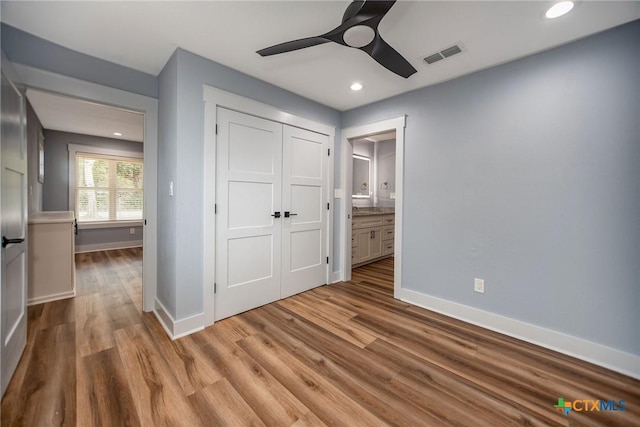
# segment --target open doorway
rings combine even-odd
[[[144,114],[144,206],[143,260],[142,309],[146,312],[154,310],[157,281],[157,211],[158,197],[157,186],[158,142],[157,126],[158,120],[158,100],[150,97],[65,76],[18,64],[14,64],[16,71],[25,87],[29,89],[38,90],[91,102],[115,107]]]
[[[96,295],[103,306],[115,298],[114,309],[126,305],[131,309],[141,313],[143,291],[144,189],[144,113],[29,88],[27,92],[27,132],[29,175],[28,185],[29,217],[29,271],[28,304],[33,305],[78,296],[84,303],[87,295]],[[100,282],[84,283],[84,272],[87,268],[104,270],[104,276],[111,278]],[[61,238],[51,241],[51,227],[62,227],[63,218],[74,230],[72,239],[67,238],[68,232],[60,228]],[[67,263],[71,267],[69,272],[54,266]],[[76,301],[76,306],[94,306]],[[65,258],[56,261],[53,255]]]
[[[342,206],[341,249],[342,280],[365,280],[372,281],[383,287],[392,288],[396,299],[401,288],[402,218],[403,160],[405,117],[398,118],[342,130],[342,173],[344,188],[344,202]]]
[[[395,130],[356,138],[350,140],[353,153],[351,160],[352,164],[352,187],[350,192],[352,203],[352,243],[351,248],[352,280],[379,286],[384,289],[393,290],[395,215],[395,175],[396,135]]]

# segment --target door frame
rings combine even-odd
[[[333,218],[334,206],[333,199],[334,177],[335,127],[286,112],[279,108],[207,85],[203,85],[204,115],[204,181],[203,244],[203,304],[205,320],[204,327],[214,324],[215,296],[214,292],[216,247],[215,219],[216,187],[216,138],[217,108],[220,107],[269,120],[323,134],[328,136],[330,149],[327,195],[327,200],[330,204],[330,208],[327,212],[327,253],[329,260],[326,278],[329,284],[330,275],[333,270],[334,258],[328,254],[333,254]]]
[[[350,194],[352,190],[353,149],[352,140],[372,135],[395,130],[396,134],[395,211],[395,229],[394,233],[395,243],[394,256],[395,260],[394,277],[394,298],[400,299],[402,271],[402,244],[404,165],[404,148],[406,115],[398,117],[363,125],[343,129],[341,133],[342,141],[341,165],[342,169],[344,202],[341,206],[340,214],[341,222],[340,244],[341,262],[341,281],[347,281],[351,279],[351,268],[352,200]]]
[[[144,114],[144,143],[143,162],[144,166],[143,185],[144,189],[143,198],[144,219],[146,223],[143,227],[143,281],[142,290],[143,296],[142,307],[143,311],[148,312],[153,310],[157,284],[157,163],[158,137],[157,133],[158,117],[158,99],[94,83],[20,64],[13,64],[20,81],[25,87],[133,111]]]

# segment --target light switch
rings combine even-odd
[[[334,189],[334,198],[343,198],[343,190],[339,188],[335,188],[337,189]]]
[[[395,199],[396,197],[395,198],[395,194],[396,193],[392,192],[390,194],[390,199]]]
[[[173,197],[174,193],[174,185],[172,180],[169,184],[169,196],[172,197]]]

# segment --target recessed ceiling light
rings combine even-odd
[[[363,87],[362,83],[356,82],[352,84],[351,83],[350,89],[353,91],[358,91],[362,89]]]
[[[548,9],[545,16],[550,19],[559,17],[571,11],[575,4],[571,1],[562,1],[555,4]]]
[[[113,132],[113,135],[116,136],[122,136],[123,134],[119,132]]]

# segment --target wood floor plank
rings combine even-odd
[[[200,420],[189,403],[172,371],[155,347],[153,340],[143,325],[134,325],[125,329],[121,329],[115,332],[117,347],[127,373],[128,381],[141,423],[150,426],[201,426]]]
[[[191,402],[203,425],[226,426],[232,427],[237,426],[245,426],[250,427],[257,426],[266,427],[262,421],[242,398],[233,387],[225,378],[197,392],[189,397],[190,402]]]
[[[140,422],[136,410],[127,379],[127,373],[124,368],[117,349],[110,348],[103,351],[91,354],[85,357],[79,357],[77,363],[78,378],[77,383],[77,409],[79,424],[86,426],[139,426]]]
[[[76,406],[75,333],[75,326],[72,322],[54,325],[50,328],[38,330],[34,340],[33,350],[28,361],[28,366],[20,389],[19,408],[12,411],[14,418],[7,423],[11,425],[36,426],[42,425],[61,426],[76,426]]]
[[[223,378],[222,374],[209,361],[206,354],[191,340],[187,337],[177,340],[171,340],[164,332],[160,324],[153,314],[148,313],[143,316],[144,323],[151,335],[155,337],[155,343],[160,353],[171,368],[174,376],[178,379],[184,394],[188,396],[199,390],[217,382]]]
[[[94,293],[76,297],[75,301],[76,321],[76,344],[79,356],[81,357],[96,353],[106,349],[113,348],[115,344],[110,318],[102,301],[102,296],[98,293]]]
[[[340,425],[349,426],[360,425],[379,426],[386,425],[380,419],[357,404],[348,396],[336,388],[318,373],[299,362],[271,340],[260,333],[244,339],[238,343],[248,354],[298,398],[324,422],[330,425]]]
[[[311,306],[305,303],[298,298],[289,298],[275,303],[311,321],[317,325],[329,331],[335,335],[357,346],[362,348],[374,341],[376,337],[357,327],[353,327],[345,320],[341,320],[325,314]]]
[[[28,307],[27,316],[27,340],[24,352],[2,400],[0,407],[0,425],[10,425],[12,420],[17,417],[16,411],[20,409],[20,402],[24,397],[20,393],[32,354],[39,323],[45,303]]]
[[[265,424],[270,426],[285,425],[291,425],[309,413],[309,409],[304,405],[266,370],[237,345],[226,340],[227,333],[223,331],[218,323],[202,333],[196,334],[193,338],[203,349],[214,365],[219,367],[238,392]]]

